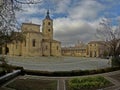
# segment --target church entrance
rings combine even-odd
[[[7,47],[5,47],[5,54],[6,56],[9,52],[9,48]]]

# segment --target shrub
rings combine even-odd
[[[71,73],[73,72],[69,71],[54,71],[53,74],[53,76],[71,76],[72,74]]]
[[[53,73],[52,72],[44,71],[32,70],[25,70],[27,69],[23,70],[24,73],[29,75],[33,75],[44,76],[52,76]]]
[[[2,68],[0,68],[0,76],[6,75],[5,74],[5,70]]]
[[[120,57],[118,55],[117,57],[113,57],[112,60],[112,67],[120,67]]]
[[[103,87],[111,83],[105,79],[106,78],[99,76],[95,76],[97,77],[90,77],[78,78],[74,78],[68,81],[68,88],[71,90],[75,90],[86,89],[99,88]]]

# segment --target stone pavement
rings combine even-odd
[[[120,90],[120,70],[116,71],[108,73],[102,74],[104,77],[114,84],[114,86],[109,87],[102,89],[105,90]]]
[[[96,76],[99,75],[104,77],[112,83],[115,85],[109,87],[98,89],[99,90],[120,90],[120,70],[116,71],[107,73],[99,74],[91,75],[81,76],[77,76],[78,78],[81,77]],[[65,82],[64,84],[65,80],[67,80],[71,78],[77,78],[75,77],[62,77],[61,79],[60,77],[61,83],[57,83],[63,86],[65,86]],[[60,90],[66,90],[66,88],[60,88],[62,89],[57,89]]]
[[[20,78],[25,79],[38,79],[47,80],[45,79],[50,80],[57,80],[57,90],[66,90],[65,80],[68,80],[72,78],[76,78],[77,77],[77,78],[82,77],[95,76],[99,75],[104,77],[114,84],[113,86],[108,87],[100,89],[97,90],[120,90],[120,70],[116,71],[107,73],[100,74],[90,75],[82,76],[67,77],[52,77],[40,76],[36,76],[28,75],[16,77],[18,78],[22,79]],[[4,87],[0,87],[0,90],[12,90],[14,89],[9,89]]]
[[[34,70],[47,71],[64,71],[79,70],[90,70],[109,67],[112,65],[108,64],[109,60],[107,59],[96,58],[92,58],[76,57],[7,57],[7,59],[8,63],[13,65],[22,66],[24,67],[24,69]]]
[[[106,88],[98,89],[101,90],[120,90],[120,70],[116,71],[107,73],[99,74],[92,75],[80,76],[68,77],[52,77],[38,76],[25,75],[25,76],[19,78],[25,78],[30,79],[28,78],[33,79],[42,79],[53,80],[57,80],[58,81],[57,86],[57,90],[66,90],[65,80],[68,80],[72,78],[76,78],[77,77],[77,78],[82,77],[95,76],[99,75],[104,77],[114,84],[115,85]]]
[[[65,80],[63,79],[58,79],[57,88],[57,90],[66,90]]]
[[[89,58],[73,57],[63,57],[59,58],[55,57],[13,57],[15,58],[11,57],[7,57],[7,59],[10,64],[24,66],[24,68],[31,69],[40,70],[57,71],[66,70],[64,71],[71,70],[78,70],[82,69],[80,70],[93,69],[97,69],[101,68],[110,67],[110,65],[108,65],[108,60],[104,59],[93,58]],[[120,70],[116,71],[102,74],[91,75],[81,76],[77,76],[79,79],[79,77],[94,76],[99,75],[103,76],[115,85],[110,87],[108,87],[100,90],[120,90]],[[40,79],[48,79],[57,80],[58,85],[57,86],[57,90],[66,90],[65,80],[67,80],[71,78],[77,78],[75,77],[53,77],[37,76],[26,75],[19,78],[30,78],[31,80],[31,78],[35,79],[33,78]],[[1,89],[0,87],[0,90],[10,90],[11,89],[5,89],[4,87]]]

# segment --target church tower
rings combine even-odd
[[[42,27],[42,31],[44,39],[54,40],[53,39],[53,21],[50,17],[49,15],[49,11],[48,9],[47,14],[44,20],[43,21]]]

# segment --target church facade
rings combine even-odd
[[[22,42],[16,42],[16,41],[7,45],[7,46],[9,50],[8,55],[13,56],[61,56],[61,42],[58,41],[53,39],[53,21],[50,17],[49,15],[49,11],[47,11],[47,14],[45,18],[42,23],[42,32],[40,32],[40,25],[35,24],[31,23],[23,23],[21,27],[21,33],[23,33],[25,37],[25,40]]]
[[[81,43],[79,43],[76,45],[72,47],[62,47],[62,55],[67,56],[72,56],[87,57],[94,57],[92,58],[96,57],[94,58],[98,57],[102,57],[102,58],[106,56],[107,55],[104,55],[109,53],[109,48],[106,47],[104,43],[106,42],[100,41],[91,41],[87,44]]]

